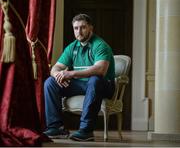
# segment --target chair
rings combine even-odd
[[[118,131],[121,139],[122,139],[121,130],[122,120],[123,102],[122,102],[125,89],[126,85],[127,85],[129,80],[128,76],[129,68],[130,70],[131,61],[130,57],[129,57],[125,55],[114,55],[115,63],[115,86],[116,84],[115,92],[112,98],[113,99],[110,99],[104,98],[102,102],[100,113],[98,114],[104,117],[104,141],[107,141],[108,139],[108,126],[109,116],[113,114],[117,114],[118,127]],[[63,110],[66,111],[71,112],[76,114],[80,114],[82,110],[82,108],[84,97],[83,95],[79,95],[77,96],[73,96],[69,98],[64,98],[63,103]]]

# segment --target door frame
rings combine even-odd
[[[146,39],[147,33],[146,35],[147,29],[146,30],[147,24],[147,0],[134,0],[133,9],[133,19],[134,17],[133,24],[133,52],[132,73],[132,124],[131,129],[134,130],[148,130],[148,116],[149,112],[148,107],[149,101],[148,103],[148,98],[145,97],[145,88],[146,88],[145,84],[146,64]]]
[[[133,7],[133,45],[132,54],[133,58],[132,65],[132,102],[131,129],[134,130],[148,130],[148,100],[145,96],[145,72],[146,58],[145,53],[146,55],[146,34],[147,4],[147,0],[134,0]],[[54,42],[52,60],[52,65],[54,65],[63,49],[63,24],[65,23],[62,23],[64,19],[64,0],[58,0],[56,6],[56,20],[54,38]]]

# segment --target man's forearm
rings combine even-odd
[[[76,78],[82,78],[89,77],[95,75],[104,76],[106,73],[106,71],[102,71],[104,70],[100,67],[98,66],[91,66],[91,67],[85,70],[77,71],[72,71],[73,73],[73,77]]]
[[[57,73],[63,70],[61,67],[55,65],[55,66],[52,67],[51,72],[50,71],[51,76],[55,77]]]
[[[92,66],[91,65],[88,69],[79,71],[73,71],[73,74],[72,74],[74,78],[82,78],[89,77],[94,75],[105,76],[107,72],[109,66],[109,62],[107,61],[98,61],[100,62],[96,62],[96,64]]]
[[[105,76],[107,72],[109,64],[109,62],[105,61],[98,61],[100,62],[96,62],[96,64],[89,67],[88,69],[79,71],[73,70],[72,71],[68,71],[67,67],[65,65],[59,64],[54,65],[51,71],[51,76],[56,77],[54,78],[61,80],[59,81],[69,80],[73,78],[84,78],[89,77],[94,75]]]

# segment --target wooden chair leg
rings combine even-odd
[[[120,111],[118,114],[117,112],[117,116],[118,126],[118,131],[121,141],[123,139],[122,134],[122,113]]]
[[[104,121],[104,141],[107,141],[108,139],[108,124],[109,116],[106,111],[103,111]]]

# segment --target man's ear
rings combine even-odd
[[[93,31],[94,28],[91,24],[90,29],[91,27],[91,31]]]

